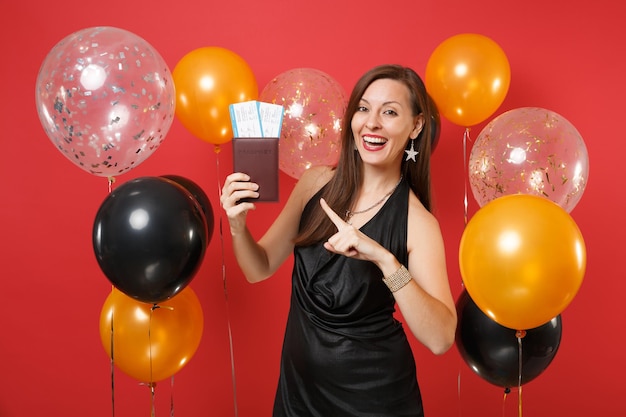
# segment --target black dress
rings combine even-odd
[[[382,417],[423,416],[421,397],[417,381],[414,358],[401,323],[393,317],[395,301],[390,291],[382,281],[382,272],[373,263],[349,258],[328,252],[321,243],[311,246],[295,248],[291,302],[286,328],[281,360],[280,375],[273,413],[273,417],[345,417]],[[408,258],[406,244],[409,188],[407,182],[403,180],[378,213],[359,229],[389,250],[406,266]],[[307,204],[301,216],[307,216],[313,204],[319,204],[320,191]]]

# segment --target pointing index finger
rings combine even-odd
[[[322,208],[329,218],[335,225],[338,229],[339,229],[343,227],[348,224],[334,211],[330,207],[322,197],[320,200],[320,204]]]

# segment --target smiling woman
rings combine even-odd
[[[0,225],[2,249],[0,264],[3,300],[0,304],[0,348],[3,376],[0,380],[0,413],[1,417],[71,416],[107,417],[112,415],[110,358],[103,352],[97,328],[101,306],[112,288],[96,261],[90,240],[96,212],[109,191],[105,177],[91,175],[67,160],[42,129],[35,103],[35,81],[41,63],[56,43],[72,32],[104,22],[133,32],[154,45],[171,69],[189,51],[207,45],[223,46],[245,58],[261,86],[290,68],[315,67],[330,75],[349,92],[363,73],[377,63],[392,62],[410,66],[424,78],[428,55],[448,36],[468,29],[477,30],[498,42],[511,62],[511,84],[505,100],[491,117],[529,105],[556,111],[574,124],[587,144],[591,173],[582,198],[570,213],[583,233],[589,256],[584,281],[574,300],[563,313],[563,337],[557,356],[544,373],[524,387],[524,408],[528,416],[626,416],[622,375],[626,365],[621,329],[625,328],[624,297],[626,290],[623,233],[626,228],[626,194],[623,190],[625,142],[622,138],[626,89],[624,1],[568,2],[533,0],[506,3],[489,0],[402,1],[387,4],[375,0],[296,2],[275,1],[169,2],[115,0],[103,1],[66,0],[62,2],[4,1],[0,12],[2,95],[0,102],[2,137]],[[177,416],[195,416],[202,413],[228,417],[270,417],[279,377],[281,349],[291,297],[292,252],[269,280],[250,286],[237,267],[226,217],[219,206],[219,192],[232,166],[230,143],[217,155],[213,145],[197,139],[175,117],[167,138],[152,156],[115,181],[113,189],[134,178],[175,173],[194,180],[205,189],[215,209],[215,236],[191,285],[202,304],[204,323],[203,338],[191,362],[175,375],[175,383],[160,381],[156,389],[156,414],[166,416],[173,398]],[[460,359],[455,345],[442,356],[434,357],[407,331],[416,360],[426,416],[452,417],[518,416],[517,389],[504,398],[502,389],[482,380]],[[464,215],[463,127],[448,121],[442,111],[441,137],[432,158],[433,204],[446,244],[448,274],[453,296],[463,289],[458,260],[459,241],[467,222],[480,207],[469,194],[467,219]],[[148,388],[116,370],[114,416],[132,417],[150,414]],[[249,233],[259,239],[285,206],[298,180],[280,171],[280,202],[259,204],[247,214]],[[381,185],[369,202],[374,203],[394,186],[399,176]],[[335,171],[317,169],[307,180],[328,181]],[[548,175],[557,192],[578,180],[577,170],[565,184]],[[416,158],[403,163],[420,164],[427,153],[415,139]],[[486,121],[471,128],[473,144]],[[354,193],[345,177],[339,193]],[[400,227],[396,216],[384,225],[390,230]],[[322,300],[326,295],[323,283],[313,291]],[[533,188],[542,183],[531,169]],[[424,232],[412,228],[409,233],[418,236]],[[521,161],[519,150],[510,158]],[[346,212],[332,207],[340,217]]]
[[[424,118],[422,113],[415,114],[410,102],[409,92],[402,82],[391,79],[380,79],[375,81],[369,86],[361,100],[357,111],[352,118],[351,128],[355,135],[355,145],[360,154],[361,159],[373,165],[377,165],[377,159],[384,163],[398,164],[397,160],[402,158],[405,152],[414,157],[410,158],[415,161],[414,141],[422,129],[424,122]],[[411,148],[407,152],[405,143],[407,136],[410,140]],[[401,97],[397,100],[388,100],[388,97]]]
[[[274,417],[331,415],[422,416],[423,410],[414,357],[403,326],[394,316],[396,304],[405,318],[410,332],[435,354],[442,354],[452,346],[456,327],[456,310],[448,283],[443,242],[436,219],[430,212],[430,187],[428,171],[433,130],[424,120],[438,119],[437,112],[419,77],[412,69],[394,65],[382,65],[367,72],[358,82],[349,99],[343,123],[341,152],[337,167],[316,167],[305,171],[277,219],[260,240],[254,240],[246,225],[246,217],[255,204],[242,198],[255,196],[257,187],[243,172],[228,175],[222,191],[221,203],[228,217],[235,255],[240,267],[250,282],[261,281],[274,274],[290,253],[294,253],[292,298],[283,346],[280,373],[273,411]],[[418,161],[403,157],[411,142],[411,150],[415,140],[420,151]]]

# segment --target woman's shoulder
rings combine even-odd
[[[412,192],[410,192],[409,201],[408,217],[407,236],[407,248],[409,253],[426,253],[434,248],[442,247],[442,239],[440,225],[435,215],[426,209],[417,196]]]
[[[322,187],[328,183],[335,173],[335,169],[333,167],[325,166],[315,166],[317,167],[312,167],[304,171],[298,182],[298,186],[309,194],[309,198],[319,191]]]
[[[426,209],[422,203],[412,190],[409,190],[409,206],[408,211],[409,227],[416,227],[421,229],[434,227],[438,229],[439,228],[438,221],[433,213]]]
[[[320,188],[328,182],[333,176],[335,172],[335,168],[331,166],[314,166],[304,171],[299,181],[313,182],[312,183],[318,184]]]
[[[325,185],[327,184],[334,175],[335,169],[329,166],[316,166],[305,170],[299,179],[294,189],[294,193],[298,198],[303,206]]]

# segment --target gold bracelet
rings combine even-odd
[[[395,292],[399,290],[408,284],[412,279],[411,275],[405,266],[401,265],[399,269],[387,277],[383,278],[383,282],[387,285],[391,292]]]

